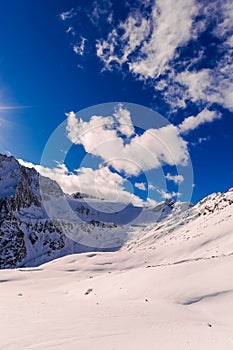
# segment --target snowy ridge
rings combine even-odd
[[[185,249],[192,250],[192,258],[199,258],[205,248],[204,256],[221,255],[227,245],[231,250],[230,232],[225,239],[225,244],[221,243],[220,248],[217,243],[213,245],[212,239],[206,231],[208,225],[219,227],[214,221],[217,217],[218,222],[222,222],[221,227],[231,221],[231,214],[233,199],[233,192],[212,194],[201,201],[194,207],[189,203],[177,202],[169,200],[150,208],[135,207],[130,203],[126,208],[122,207],[122,203],[113,203],[90,198],[86,202],[84,198],[65,195],[57,183],[47,178],[40,177],[36,170],[23,167],[14,158],[0,155],[0,267],[5,268],[25,266],[35,266],[68,254],[102,250],[116,250],[141,251],[145,250],[156,251],[157,263],[169,263],[181,259],[186,259]],[[216,229],[214,233],[216,243],[220,234]],[[42,202],[40,188],[44,197]],[[43,206],[47,205],[47,212]],[[218,219],[224,214],[224,218]],[[180,256],[180,251],[184,252]]]
[[[124,248],[131,251],[141,251],[152,250],[153,262],[155,264],[171,264],[194,260],[206,259],[233,255],[233,192],[231,188],[227,193],[216,193],[208,196],[193,207],[189,209],[182,215],[170,215],[163,221],[147,227],[146,232],[127,244]]]

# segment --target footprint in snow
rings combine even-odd
[[[93,290],[94,289],[90,288],[85,292],[85,295],[89,295]]]

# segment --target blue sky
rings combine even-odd
[[[94,1],[11,0],[1,3],[0,20],[0,129],[1,135],[0,152],[9,152],[19,159],[39,165],[43,151],[52,133],[61,123],[65,130],[69,119],[65,114],[71,111],[78,112],[91,106],[112,102],[126,102],[151,108],[180,130],[174,142],[186,141],[194,175],[194,184],[192,200],[195,202],[211,192],[227,190],[233,183],[233,169],[232,158],[233,140],[232,136],[233,124],[233,84],[232,61],[233,39],[233,7],[231,1],[209,1],[178,0],[174,6],[174,1],[116,1],[100,0]],[[76,181],[75,176],[91,180],[94,175],[100,181],[103,176],[121,192],[122,197],[130,199],[127,190],[146,201],[147,189],[151,187],[150,198],[157,201],[166,198],[174,192],[174,198],[185,200],[185,195],[175,196],[184,180],[176,180],[180,170],[185,172],[188,166],[181,163],[182,154],[177,155],[178,168],[165,160],[160,167],[145,164],[141,172],[126,171],[126,167],[108,163],[114,149],[108,154],[94,151],[88,152],[89,146],[84,139],[80,144],[74,137],[63,141],[76,143],[67,154],[65,165],[52,163],[63,159],[51,157],[51,166],[56,167],[56,175],[70,181],[70,186]],[[150,116],[151,128],[158,128],[156,117]],[[101,112],[99,108],[90,110],[95,115]],[[75,175],[67,172],[78,168],[79,172]],[[134,116],[131,112],[131,121],[135,127]],[[118,130],[115,138],[123,137]],[[47,175],[51,175],[47,168]],[[103,195],[108,193],[109,187]]]

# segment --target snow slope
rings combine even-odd
[[[135,226],[135,235],[117,252],[93,252],[71,255],[49,262],[36,268],[23,268],[11,270],[0,270],[0,294],[1,298],[0,309],[1,319],[0,348],[5,350],[26,349],[41,349],[72,350],[76,349],[107,350],[145,349],[178,350],[233,350],[233,204],[233,191],[223,194],[219,193],[211,195],[183,214],[171,214],[163,221],[146,226]]]

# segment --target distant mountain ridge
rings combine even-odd
[[[68,254],[99,250],[116,250],[135,239],[140,240],[141,233],[149,228],[156,230],[160,226],[165,228],[164,233],[170,227],[191,221],[201,215],[213,215],[213,213],[233,204],[233,193],[232,189],[225,194],[218,193],[210,195],[198,203],[193,209],[189,203],[169,201],[160,203],[153,208],[143,208],[135,207],[130,204],[123,211],[118,203],[112,203],[100,201],[93,202],[93,207],[87,204],[81,194],[67,197],[56,182],[48,178],[40,176],[35,169],[22,166],[14,157],[0,155],[0,268],[12,268],[24,266],[35,266]],[[61,211],[61,221],[46,212],[44,204],[50,206],[50,203]],[[66,214],[62,207],[63,200],[67,201],[67,206],[77,218],[76,222],[66,220]],[[47,189],[41,194],[41,189]]]

